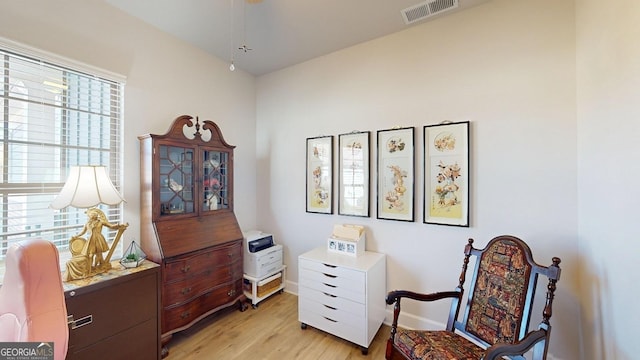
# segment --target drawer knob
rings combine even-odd
[[[182,266],[181,271],[184,273],[188,272],[190,270],[190,266],[188,265],[187,265],[183,267]]]
[[[183,288],[181,292],[184,295],[190,292],[191,292],[191,287],[186,287],[188,288]]]
[[[181,315],[181,318],[184,319],[189,317],[190,316],[190,312],[189,311],[185,311],[187,312],[183,312]]]
[[[229,297],[234,296],[236,292],[235,289],[232,289],[227,293]]]

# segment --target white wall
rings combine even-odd
[[[510,234],[522,237],[530,244],[539,263],[550,265],[552,256],[561,256],[563,272],[557,293],[552,323],[554,330],[550,353],[557,359],[577,359],[579,306],[577,254],[578,243],[577,230],[576,149],[575,9],[572,1],[525,1],[495,0],[478,7],[260,77],[257,83],[257,135],[259,228],[273,233],[284,246],[290,284],[294,290],[297,280],[297,255],[315,247],[323,246],[335,223],[357,223],[367,226],[367,249],[387,253],[387,289],[452,290],[457,283],[466,239],[472,236],[480,248],[496,235]],[[371,131],[375,148],[376,131],[397,126],[416,126],[416,221],[412,223],[375,219],[375,176],[372,176],[372,217],[364,218],[305,213],[305,138],[321,135],[336,135],[356,130]],[[465,228],[422,224],[422,126],[443,121],[471,121],[471,227]],[[423,306],[404,304],[403,309],[428,323],[445,321],[447,305]],[[374,150],[371,172],[376,173]]]
[[[640,148],[638,144],[640,133],[640,1],[626,0],[603,3],[595,0],[577,0],[577,74],[578,94],[577,98],[578,130],[578,172],[580,255],[579,270],[581,281],[583,359],[591,360],[606,359],[637,359],[640,352],[640,343],[636,338],[640,315],[636,301],[640,295],[640,275],[636,265],[639,250],[638,211],[640,196],[637,180],[640,175]]]
[[[495,0],[475,8],[265,76],[257,80],[241,72],[229,73],[227,64],[127,16],[97,0],[21,1],[0,0],[0,36],[127,76],[125,111],[125,215],[130,224],[125,241],[139,236],[138,134],[165,133],[174,117],[187,113],[218,122],[228,142],[236,146],[236,212],[242,227],[272,231],[285,246],[291,284],[297,281],[297,254],[323,244],[334,223],[359,223],[367,226],[368,248],[388,254],[387,287],[433,291],[455,286],[465,239],[473,236],[481,247],[493,236],[504,233],[520,236],[530,243],[538,262],[548,264],[552,256],[561,256],[563,271],[554,307],[551,353],[556,359],[633,359],[640,349],[634,330],[640,319],[634,301],[638,296],[639,274],[632,265],[638,249],[636,223],[639,192],[633,180],[639,176],[637,139],[640,134],[640,81],[639,2],[630,0],[607,3],[587,0],[565,0]],[[416,126],[416,222],[377,221],[374,208],[370,219],[304,213],[305,138],[361,130],[374,131],[398,126]],[[445,120],[471,120],[471,228],[458,228],[422,224],[421,126]],[[433,308],[404,306],[419,321],[443,322],[443,305]]]
[[[168,131],[173,120],[183,114],[198,116],[203,120],[211,120],[219,125],[227,142],[235,146],[235,211],[242,228],[251,229],[256,227],[255,199],[256,195],[255,146],[255,78],[241,71],[230,72],[226,63],[139,21],[98,0],[68,0],[62,1],[34,0],[26,2],[2,0],[0,7],[0,36],[81,62],[126,76],[124,107],[124,182],[123,194],[126,199],[124,218],[130,225],[124,236],[125,249],[130,241],[140,237],[139,198],[139,145],[137,136],[148,133],[163,134]]]

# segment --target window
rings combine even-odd
[[[4,273],[4,259],[7,249],[15,242],[38,237],[52,241],[59,248],[61,269],[70,257],[68,243],[72,235],[79,233],[86,221],[85,209],[69,207],[61,210],[53,210],[48,206],[62,188],[72,165],[103,165],[107,167],[110,177],[116,188],[121,189],[121,141],[123,80],[113,80],[85,71],[79,71],[59,62],[51,61],[52,56],[34,51],[23,52],[0,40],[0,119],[0,137],[2,145],[0,149],[0,192],[2,219],[0,230],[0,272]],[[122,222],[122,206],[101,206],[110,222]],[[116,231],[107,234],[105,229],[105,237],[112,239]]]

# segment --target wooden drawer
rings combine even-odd
[[[239,242],[233,244],[203,251],[196,254],[181,256],[176,257],[166,261],[164,267],[164,282],[166,283],[181,280],[192,277],[211,270],[216,267],[227,265],[242,260],[242,244]]]
[[[164,307],[162,320],[163,324],[163,329],[176,329],[184,327],[199,319],[206,314],[216,311],[219,308],[236,300],[242,292],[242,278],[241,279],[222,285],[205,294],[200,296],[185,304],[173,307]]]
[[[157,360],[159,357],[159,351],[150,351],[148,350],[159,346],[158,340],[148,335],[157,331],[157,320],[148,320],[113,336],[84,348],[69,350],[66,360],[104,360],[125,359],[148,360]]]
[[[174,282],[166,285],[163,294],[163,305],[165,308],[180,304],[191,300],[210,291],[215,287],[222,283],[227,283],[242,277],[242,262],[237,262],[233,264],[210,269],[194,277]]]

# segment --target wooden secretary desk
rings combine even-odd
[[[150,260],[161,265],[161,336],[165,355],[167,351],[166,345],[174,333],[188,328],[212,313],[235,304],[243,311],[247,308],[243,291],[243,236],[233,210],[233,146],[226,143],[217,125],[211,121],[184,115],[174,120],[168,132],[163,135],[139,135],[141,156],[141,247]]]

